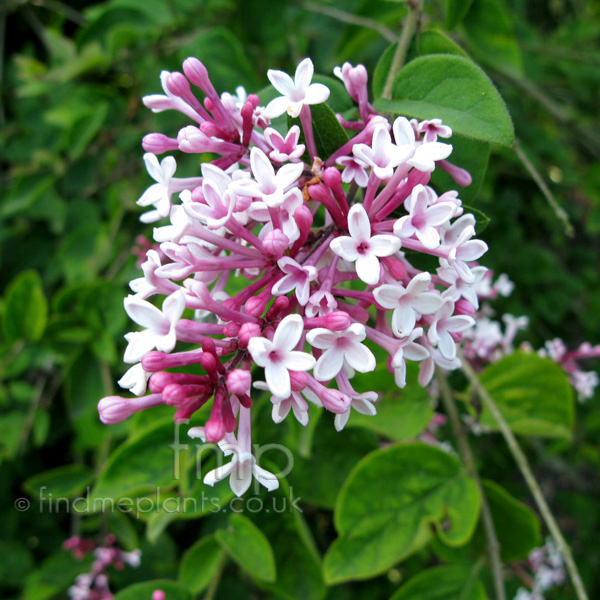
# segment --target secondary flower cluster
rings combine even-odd
[[[529,556],[528,565],[534,574],[532,578],[525,572],[523,579],[527,581],[530,591],[522,586],[518,590],[514,600],[544,600],[544,593],[556,586],[562,585],[565,581],[566,573],[562,556],[552,540],[548,538],[545,545],[532,551]]]
[[[105,537],[104,544],[97,546],[93,539],[74,536],[63,542],[63,548],[70,551],[77,560],[83,560],[89,553],[93,553],[94,559],[89,572],[78,576],[74,585],[69,588],[68,593],[71,600],[110,600],[114,597],[110,590],[107,569],[111,566],[119,570],[123,569],[126,564],[132,567],[138,567],[140,563],[141,552],[137,550],[127,553],[115,545],[115,537],[111,533]]]
[[[220,445],[233,462],[205,475],[209,486],[228,476],[236,495],[246,492],[253,476],[270,490],[279,486],[275,477],[257,465],[251,451],[251,412],[255,388],[269,392],[273,418],[278,424],[291,414],[304,426],[309,420],[309,402],[333,412],[337,430],[344,428],[352,409],[374,416],[376,392],[353,389],[353,375],[376,370],[375,345],[387,353],[387,366],[400,388],[406,386],[406,360],[420,362],[419,384],[429,384],[436,365],[447,370],[458,368],[457,346],[464,332],[473,326],[478,301],[475,289],[487,270],[475,262],[488,250],[485,243],[475,239],[475,218],[464,210],[456,190],[439,194],[428,184],[436,166],[446,170],[460,186],[470,184],[470,174],[447,161],[453,146],[442,141],[453,132],[438,119],[418,122],[400,116],[391,124],[369,104],[365,67],[346,64],[334,71],[358,105],[357,122],[336,115],[348,141],[324,157],[311,115],[311,107],[326,102],[331,90],[313,80],[313,65],[308,57],[298,65],[294,79],[282,71],[268,70],[268,78],[279,95],[264,107],[256,95],[217,93],[202,62],[188,57],[180,72],[162,72],[163,94],[144,97],[144,104],[155,112],[172,109],[183,113],[190,122],[173,137],[154,132],[143,140],[146,168],[155,182],[137,202],[151,209],[140,218],[147,223],[165,220],[154,229],[155,246],[147,251],[142,276],[130,282],[134,294],[125,299],[125,311],[142,330],[128,333],[124,361],[133,365],[119,382],[137,397],[106,397],[98,404],[102,421],[114,424],[141,410],[163,404],[174,406],[176,421],[186,422],[202,407],[210,404],[210,415],[204,426],[191,428],[190,435]],[[213,157],[202,165],[199,177],[177,178],[175,157],[168,156],[159,161],[155,154],[175,151]],[[437,266],[427,271],[418,266],[431,263],[431,256]],[[164,297],[158,306],[147,299]],[[279,117],[288,114],[287,125]]]
[[[503,314],[501,322],[493,318],[493,311],[489,305],[484,304],[476,315],[476,326],[465,334],[463,352],[466,358],[477,368],[498,360],[514,351],[514,340],[518,333],[528,327],[529,321],[526,316],[516,317],[510,314]],[[583,371],[578,361],[600,358],[600,345],[593,346],[588,342],[584,342],[575,350],[569,351],[561,339],[557,338],[546,342],[544,347],[537,351],[539,355],[550,358],[565,370],[581,402],[593,397],[600,380],[596,371]],[[485,276],[477,285],[476,292],[479,300],[491,300],[499,295],[509,296],[515,287],[505,275],[501,275],[492,286],[491,282],[492,272],[488,271]],[[526,351],[534,351],[529,343],[522,343],[519,349]]]

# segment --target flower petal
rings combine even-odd
[[[278,350],[286,352],[294,349],[300,340],[304,327],[304,323],[302,317],[296,314],[292,314],[285,317],[280,323],[275,332],[273,339],[273,346]]]
[[[336,348],[330,348],[323,353],[317,362],[313,372],[315,377],[319,381],[328,381],[334,378],[342,369],[344,360],[344,353],[340,350]]]
[[[288,369],[280,362],[268,362],[264,368],[266,381],[272,394],[279,398],[284,399],[288,398],[291,393],[291,383]]]

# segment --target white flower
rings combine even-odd
[[[440,244],[440,234],[437,227],[449,221],[456,211],[456,204],[449,202],[439,202],[429,206],[431,197],[427,188],[420,184],[412,190],[411,196],[405,202],[405,208],[409,211],[408,215],[400,218],[394,225],[394,233],[401,238],[409,238],[415,235],[426,249],[436,249]]]
[[[251,484],[253,476],[257,481],[271,492],[279,487],[279,481],[275,475],[257,465],[255,457],[250,453],[250,409],[241,406],[239,415],[238,440],[231,434],[233,443],[219,445],[226,455],[233,455],[231,462],[207,473],[203,480],[206,485],[214,486],[216,482],[223,480],[228,476],[231,489],[239,498],[247,491]]]
[[[283,278],[276,282],[272,289],[272,294],[276,296],[284,295],[295,289],[297,299],[301,306],[305,306],[309,300],[310,294],[310,283],[316,280],[318,276],[318,272],[315,266],[303,266],[293,259],[289,257],[282,257],[277,262],[278,266],[285,275]]]
[[[444,358],[451,360],[456,357],[456,344],[450,333],[454,333],[463,332],[475,325],[475,321],[472,317],[465,315],[457,315],[453,316],[454,306],[454,302],[448,299],[444,301],[441,307],[434,315],[434,321],[429,328],[428,335],[429,340],[432,344],[437,346]]]
[[[137,363],[149,352],[155,348],[163,352],[171,352],[176,345],[176,326],[185,309],[185,293],[179,289],[164,300],[162,311],[146,301],[133,296],[128,296],[124,301],[125,310],[133,321],[147,329],[145,331],[129,333],[125,336],[129,343],[125,352],[124,361],[128,363]]]
[[[414,148],[410,146],[404,146],[400,147],[392,143],[389,131],[386,124],[381,124],[376,127],[373,133],[372,143],[370,146],[366,144],[355,144],[353,147],[353,154],[359,159],[371,167],[376,177],[383,180],[389,179],[393,175],[394,169],[398,165],[407,161],[413,154]]]
[[[308,332],[307,339],[312,346],[325,351],[317,361],[314,371],[315,378],[320,381],[327,381],[333,379],[341,370],[345,363],[355,370],[363,373],[373,371],[376,365],[376,360],[371,350],[361,343],[366,337],[365,326],[359,323],[353,323],[350,327],[342,331],[336,332],[323,328],[316,328]]]
[[[303,172],[304,167],[303,163],[292,163],[282,166],[276,173],[271,162],[264,152],[255,146],[251,151],[250,157],[251,169],[255,180],[243,179],[231,183],[230,189],[241,195],[261,198],[269,208],[279,207],[284,201],[284,191],[294,184]]]
[[[373,416],[378,412],[373,404],[377,400],[378,396],[375,392],[360,393],[362,394],[355,393],[351,395],[351,404],[345,412],[336,414],[334,421],[334,425],[337,431],[341,431],[345,426],[349,418],[352,408],[361,414]]]
[[[394,309],[392,316],[392,329],[397,336],[402,337],[408,336],[414,329],[418,314],[432,314],[442,306],[443,300],[440,294],[435,291],[428,291],[431,283],[431,274],[424,272],[415,276],[405,288],[400,285],[383,285],[374,290],[374,296],[379,305],[388,309]]]
[[[376,235],[371,238],[371,227],[369,218],[363,206],[355,203],[350,210],[348,216],[348,227],[350,236],[341,236],[332,240],[330,247],[335,254],[350,262],[356,262],[356,272],[361,280],[370,285],[376,285],[380,278],[380,267],[378,257],[390,256],[399,250],[401,243],[399,239],[392,235]]]
[[[275,396],[271,396],[271,401],[273,405],[272,412],[272,419],[277,424],[283,422],[291,410],[295,417],[301,425],[306,426],[309,420],[308,408],[308,404],[299,391],[292,390],[290,396],[285,399],[279,398]],[[262,390],[270,390],[264,381],[258,381],[253,384],[254,388]]]
[[[400,388],[406,387],[406,360],[417,361],[421,361],[426,360],[429,356],[429,351],[424,347],[414,342],[414,340],[422,336],[423,332],[423,328],[415,328],[410,335],[405,338],[398,344],[397,349],[392,358],[392,367],[394,370],[395,383]]]
[[[130,368],[122,377],[118,382],[118,385],[122,388],[131,390],[129,391],[138,397],[145,393],[147,386],[147,382],[151,374],[145,371],[140,362]]]
[[[404,117],[398,117],[393,124],[393,131],[396,144],[401,147],[410,147],[414,148],[414,152],[411,157],[406,163],[424,172],[432,172],[435,168],[435,161],[442,160],[448,157],[452,151],[452,145],[442,143],[435,141],[429,142],[426,137],[424,142],[417,142],[415,136],[415,132],[409,121]]]
[[[267,106],[265,111],[269,118],[275,118],[286,112],[292,117],[298,117],[303,106],[323,103],[329,98],[330,90],[325,85],[317,83],[310,84],[315,70],[310,57],[301,61],[296,70],[294,80],[285,72],[271,69],[267,71],[267,75],[273,87],[283,95],[274,99]]]
[[[266,382],[272,394],[279,398],[286,399],[291,395],[291,384],[289,370],[300,371],[307,371],[313,368],[316,362],[314,357],[308,353],[294,350],[298,344],[302,335],[304,327],[303,319],[300,315],[294,314],[286,317],[282,320],[276,330],[272,341],[263,337],[255,337],[250,339],[248,349],[257,365],[264,367]]]

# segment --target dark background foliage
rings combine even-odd
[[[267,84],[266,68],[292,69],[303,56],[312,56],[318,72],[326,74],[344,61],[365,63],[371,75],[389,41],[371,27],[374,22],[397,34],[406,9],[403,3],[388,1],[309,3],[262,0],[70,0],[5,0],[0,7],[1,133],[0,275],[3,289],[0,343],[0,532],[0,594],[7,598],[45,599],[65,597],[65,589],[84,568],[59,548],[71,532],[119,531],[121,544],[144,549],[143,567],[114,575],[115,588],[140,580],[176,576],[181,556],[196,540],[218,529],[224,516],[193,520],[135,522],[123,515],[76,517],[39,511],[34,493],[22,483],[42,471],[65,465],[76,465],[72,492],[79,495],[105,466],[107,458],[132,431],[166,415],[158,410],[132,424],[104,427],[97,419],[96,400],[112,392],[122,371],[123,335],[129,328],[122,304],[129,280],[136,276],[136,236],[150,233],[139,221],[135,201],[150,183],[141,159],[140,138],[149,131],[174,132],[183,123],[177,114],[152,115],[140,102],[144,94],[160,92],[160,70],[176,70],[189,55],[203,59],[219,92],[241,86],[256,92]],[[482,187],[470,202],[492,219],[482,236],[491,247],[484,263],[515,281],[515,294],[494,304],[497,311],[529,316],[531,325],[525,338],[538,348],[546,340],[560,336],[569,346],[600,341],[598,268],[600,220],[600,132],[598,114],[600,79],[600,4],[581,1],[476,0],[462,25],[447,32],[444,2],[427,2],[422,28],[443,30],[486,70],[506,100],[515,124],[518,150],[494,147]],[[572,442],[523,438],[523,443],[579,562],[592,599],[600,594],[600,547],[596,541],[600,520],[600,411],[597,397],[577,407],[577,424]],[[377,445],[374,433],[356,427],[334,437],[319,425],[312,460],[305,458],[290,481],[306,501],[304,516],[322,553],[335,537],[331,511],[339,486],[359,458]],[[377,579],[336,587],[331,598],[388,598],[403,580],[427,566],[448,560],[442,549],[428,547]],[[482,473],[528,504],[531,500],[499,438],[484,435],[474,440]],[[219,592],[222,598],[272,597],[229,564]],[[572,238],[536,183],[541,177],[574,226]],[[288,439],[299,432],[282,428],[275,432],[266,415],[259,424],[262,439]],[[324,461],[343,455],[340,466],[329,465],[322,480],[312,481]],[[19,514],[12,503],[31,493],[33,509]],[[567,588],[548,594],[549,598],[573,598]],[[183,172],[194,173],[197,163],[181,161]],[[362,25],[343,22],[348,14],[363,18]],[[274,522],[259,524],[268,537]]]

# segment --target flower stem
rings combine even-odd
[[[528,461],[509,426],[491,396],[480,382],[477,374],[465,358],[461,354],[462,369],[483,403],[488,409],[494,418],[532,494],[543,519],[565,561],[566,566],[573,584],[578,600],[589,600],[580,575],[573,558],[571,549],[564,537],[550,509],[534,476]]]
[[[383,99],[391,99],[393,83],[395,77],[402,67],[405,61],[409,45],[417,28],[421,13],[424,0],[407,0],[407,4],[409,11],[404,21],[400,36],[392,61],[391,67],[387,77],[382,95]]]
[[[481,515],[486,537],[488,553],[492,564],[496,600],[506,600],[500,553],[500,547],[491,513],[471,448],[464,430],[452,392],[445,376],[439,373],[438,380],[440,386],[441,398],[458,444],[459,452],[464,462],[468,472],[475,482],[479,490],[481,498]]]

